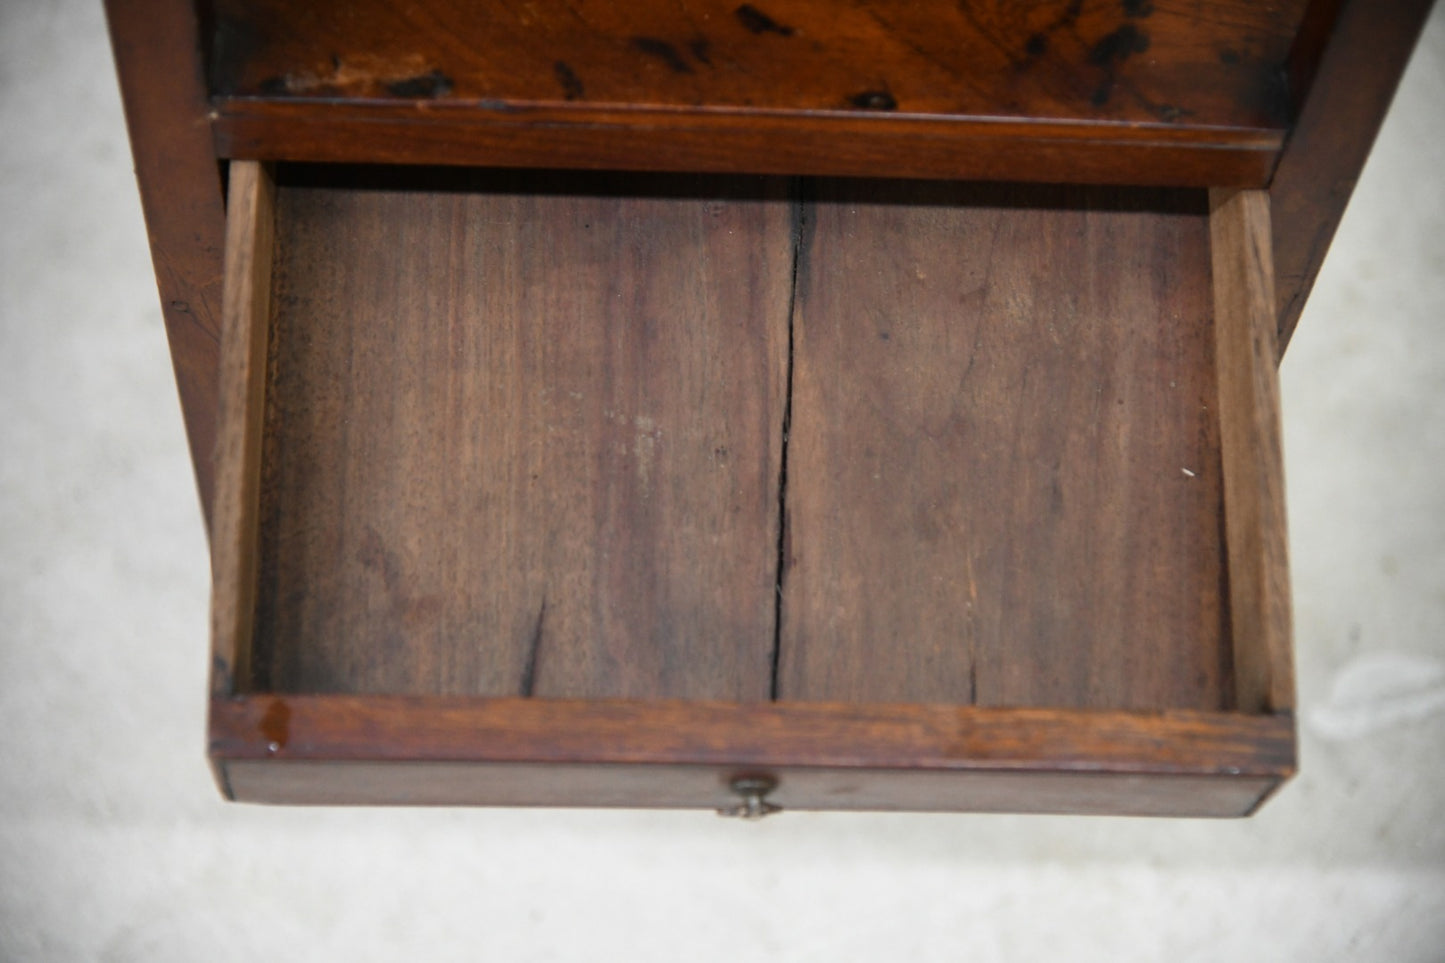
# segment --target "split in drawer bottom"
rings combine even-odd
[[[769,799],[784,806],[1230,815],[1247,812],[1293,769],[1294,738],[1266,205],[1263,194],[858,181],[287,167],[232,164],[218,480],[212,754],[228,794],[265,801],[724,806],[738,775],[777,782]]]

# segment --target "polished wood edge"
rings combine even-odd
[[[1266,183],[1283,142],[1283,131],[1269,130],[910,115],[860,118],[856,113],[807,113],[648,109],[599,109],[317,101],[296,102],[221,98],[212,113],[218,155],[228,157],[298,161],[549,167],[832,176],[877,176],[1204,187],[1222,185],[1258,188]]]
[[[569,126],[588,129],[629,129],[650,132],[668,127],[771,132],[798,132],[800,127],[840,127],[865,132],[930,129],[945,131],[968,131],[993,128],[1010,135],[1117,142],[1176,143],[1272,150],[1283,145],[1286,130],[1272,127],[1193,126],[1179,123],[1146,123],[1063,118],[926,113],[657,106],[641,104],[579,105],[566,102],[448,101],[378,99],[217,96],[212,99],[213,116],[221,121],[246,116],[298,121],[321,116],[340,116],[358,121],[408,118],[417,123],[472,127],[496,124]]]
[[[1236,708],[1247,713],[1291,710],[1294,704],[1289,574],[1278,376],[1269,198],[1264,191],[1214,190],[1210,196],[1211,251],[1230,610]]]
[[[216,388],[219,359],[219,308],[224,220],[224,197],[214,149],[195,10],[189,0],[105,0],[104,4],[157,286],[204,521],[209,528],[214,483],[211,460],[217,429]]]
[[[212,692],[221,696],[246,689],[248,683],[258,572],[258,532],[267,347],[270,309],[275,187],[270,170],[258,162],[240,161],[231,164],[227,227],[219,404],[220,424],[216,456],[216,492],[212,546]]]
[[[1288,63],[1293,96],[1300,107],[1269,183],[1274,227],[1273,244],[1277,285],[1277,339],[1281,355],[1287,347],[1399,83],[1433,5],[1433,0],[1312,0]]]
[[[1201,774],[1288,777],[1294,770],[1295,746],[1293,716],[1185,711],[1163,713],[900,705],[857,706],[823,703],[716,703],[708,702],[331,695],[259,695],[212,698],[210,752],[217,759],[428,761],[806,766],[924,770],[997,770]]]

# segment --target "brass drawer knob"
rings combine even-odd
[[[718,810],[719,816],[732,817],[755,821],[772,814],[782,812],[782,807],[768,802],[764,797],[777,786],[777,781],[770,777],[745,776],[735,778],[729,783],[730,790],[740,797],[741,802]]]

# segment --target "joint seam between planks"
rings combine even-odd
[[[770,663],[769,700],[776,702],[779,697],[779,674],[783,628],[784,584],[787,562],[788,532],[787,515],[788,448],[793,402],[794,338],[799,272],[803,253],[803,239],[806,228],[807,208],[804,178],[795,178],[792,185],[792,259],[787,320],[787,346],[785,366],[784,403],[780,429],[780,452],[778,480],[778,505],[773,636]]]

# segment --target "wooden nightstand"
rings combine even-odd
[[[215,594],[210,756],[227,797],[276,802],[707,806],[758,816],[773,807],[1246,815],[1293,771],[1295,735],[1276,366],[1429,5],[1422,2],[822,3],[306,3],[109,3],[111,26],[173,355],[212,542]]]

